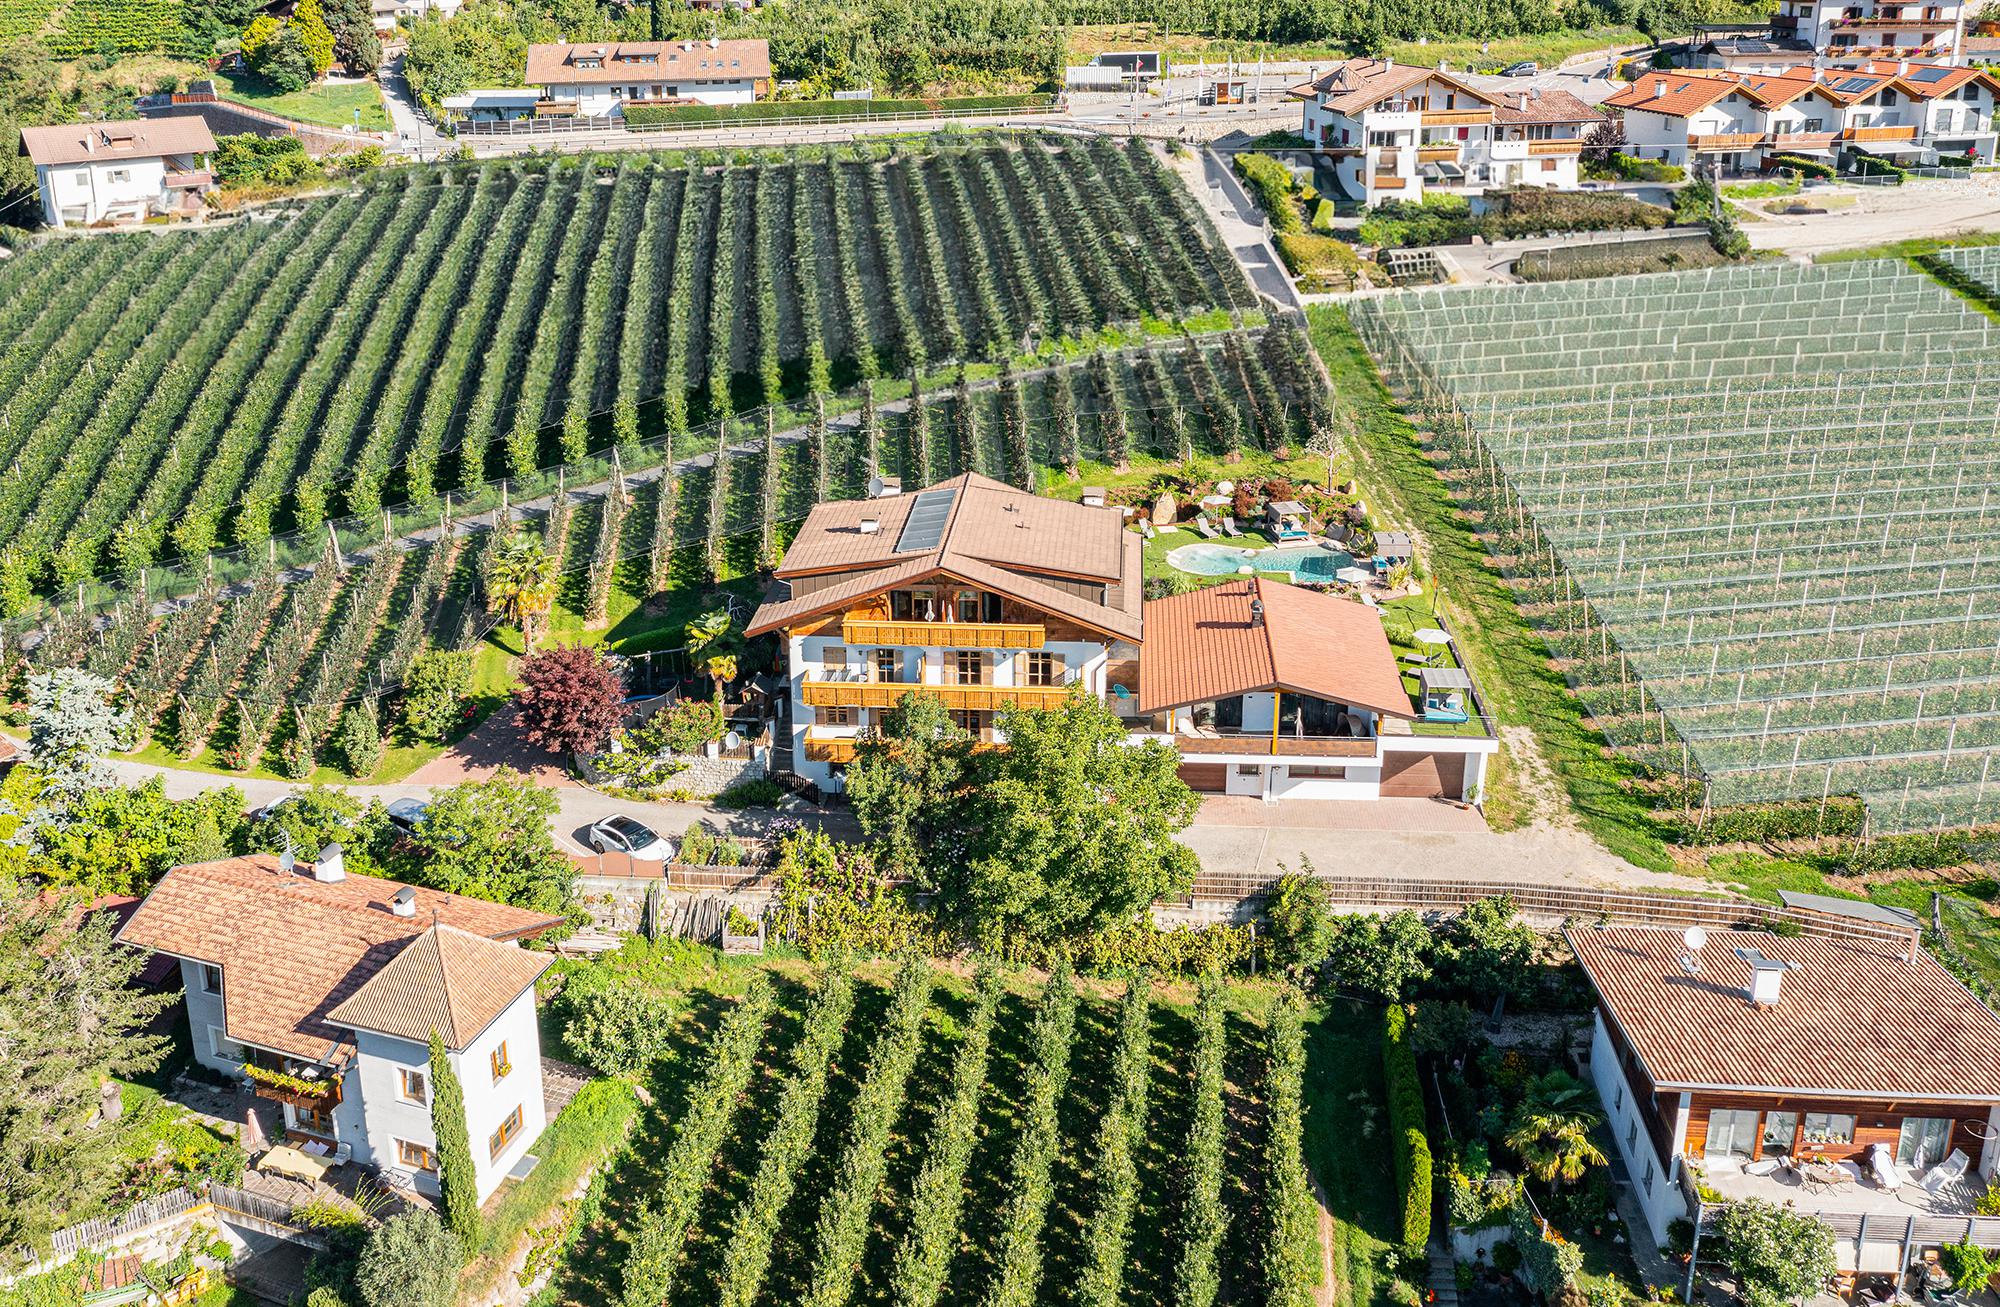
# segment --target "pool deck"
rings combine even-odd
[[[1283,572],[1313,580],[1334,580],[1333,573],[1341,568],[1358,565],[1354,556],[1331,542],[1315,538],[1311,543],[1252,548],[1233,543],[1227,536],[1211,540],[1198,537],[1174,548],[1166,556],[1166,562],[1176,569],[1198,576],[1223,576],[1236,574],[1241,566],[1249,566],[1256,572]],[[1189,556],[1199,550],[1236,555],[1236,561],[1226,564],[1223,570],[1210,570],[1190,565]],[[1288,562],[1294,559],[1327,560],[1330,564],[1323,574],[1317,570],[1305,571],[1289,566],[1276,565],[1281,557]]]

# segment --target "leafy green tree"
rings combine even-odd
[[[232,786],[209,790],[185,800],[169,800],[159,776],[134,787],[107,785],[66,803],[59,818],[51,817],[45,779],[32,768],[16,768],[0,785],[0,874],[30,874],[50,884],[74,886],[90,894],[144,894],[171,866],[229,856],[247,847],[242,794]]]
[[[310,50],[302,32],[295,23],[285,23],[260,46],[256,56],[246,54],[245,60],[252,73],[278,91],[288,93],[302,90],[311,83],[315,74]]]
[[[1266,946],[1271,963],[1295,974],[1310,972],[1320,967],[1332,949],[1335,935],[1328,888],[1307,863],[1303,872],[1287,872],[1273,885],[1264,909],[1267,920]]]
[[[411,1209],[388,1219],[373,1231],[361,1253],[356,1268],[356,1285],[367,1307],[448,1307],[455,1297],[465,1244],[433,1212],[423,1209]]]
[[[1821,1293],[1837,1269],[1833,1232],[1810,1215],[1790,1207],[1755,1198],[1724,1205],[1717,1216],[1717,1230],[1724,1260],[1736,1277],[1739,1295],[1749,1307],[1774,1307],[1800,1303]]]
[[[404,879],[430,887],[557,915],[568,914],[574,906],[573,865],[555,847],[549,823],[559,809],[557,794],[504,766],[489,779],[463,783],[437,793],[428,804],[425,818],[402,852],[392,858],[391,869]]]
[[[381,762],[383,750],[376,704],[372,699],[365,699],[349,706],[343,714],[335,744],[343,763],[343,770],[350,776],[361,779],[372,775]]]
[[[411,664],[404,682],[401,713],[404,732],[419,742],[442,741],[464,716],[464,705],[471,692],[473,673],[473,654],[469,651],[434,650],[418,656]]]
[[[515,693],[526,738],[533,743],[562,754],[594,754],[605,749],[624,719],[623,686],[612,664],[597,649],[577,644],[552,647],[524,658],[518,668],[519,685]]]
[[[675,1036],[673,1018],[680,1005],[674,996],[595,969],[574,973],[566,983],[559,1004],[564,1042],[585,1064],[608,1074],[626,1074],[641,1071],[668,1051]]]
[[[373,74],[379,66],[382,52],[380,40],[375,31],[372,7],[368,0],[321,0],[324,20],[334,39],[334,57],[352,73],[359,75]]]
[[[250,849],[280,854],[288,847],[302,859],[310,859],[328,844],[341,844],[347,869],[360,875],[381,875],[383,859],[396,834],[381,802],[364,802],[344,790],[317,784],[296,792],[266,819],[249,825],[247,840]]]
[[[334,35],[327,22],[320,0],[297,0],[289,25],[296,32],[304,50],[314,78],[324,74],[331,67],[335,45]]]
[[[1519,920],[1513,900],[1505,895],[1476,901],[1439,930],[1436,964],[1440,985],[1488,1002],[1501,995],[1520,999],[1534,988],[1536,939],[1533,930]]]
[[[1430,979],[1432,972],[1429,957],[1432,946],[1432,932],[1415,912],[1406,910],[1384,916],[1354,915],[1336,919],[1329,958],[1331,972],[1337,987],[1372,994],[1394,1003],[1403,1000],[1414,985]]]
[[[1604,1119],[1590,1106],[1595,1092],[1559,1067],[1538,1077],[1530,1083],[1502,1142],[1520,1157],[1526,1172],[1544,1183],[1575,1184],[1590,1167],[1608,1164],[1605,1155],[1589,1135]]]
[[[29,745],[35,767],[46,780],[46,797],[59,802],[74,800],[111,782],[112,774],[103,757],[124,744],[131,728],[131,713],[111,707],[115,686],[109,679],[79,668],[65,668],[28,677]]]
[[[144,954],[114,944],[109,917],[94,913],[77,924],[73,895],[46,896],[25,881],[0,876],[0,1050],[4,1050],[6,1073],[0,1076],[0,1248],[44,1247],[51,1232],[92,1214],[112,1197],[128,1171],[119,1131],[98,1125],[99,1089],[107,1077],[146,1071],[159,1064],[168,1042],[144,1030],[172,998],[128,986],[144,962]]]
[[[971,736],[953,722],[940,700],[910,692],[861,740],[846,779],[846,792],[863,831],[875,848],[878,866],[887,874],[911,876],[963,854],[961,796],[971,758]]]
[[[554,562],[538,537],[531,534],[515,534],[506,541],[493,561],[485,580],[488,608],[522,630],[526,649],[533,651],[536,625],[552,606],[558,583]]]
[[[480,1231],[481,1215],[478,1202],[476,1172],[468,1130],[463,1090],[441,1036],[433,1029],[429,1043],[429,1071],[432,1093],[431,1110],[441,1193],[440,1207],[452,1234],[466,1246],[476,1245]]]

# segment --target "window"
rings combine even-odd
[[[111,183],[125,183],[130,181],[131,172],[127,169],[114,169],[107,172],[107,180]]]
[[[411,1068],[399,1068],[399,1095],[402,1100],[419,1105],[429,1105],[427,1070]]]
[[[981,620],[980,595],[974,591],[967,590],[958,592],[956,598],[956,620],[962,623],[975,623]]]
[[[289,1109],[297,1128],[304,1131],[331,1138],[335,1134],[333,1121],[330,1112],[317,1108],[304,1108],[293,1106]]]
[[[984,714],[971,710],[952,710],[950,716],[954,725],[970,734],[976,739],[980,738],[984,729]]]
[[[1062,684],[1062,664],[1055,654],[1044,652],[1031,652],[1025,655],[1025,684],[1032,686],[1056,686]]]
[[[988,592],[982,594],[982,620],[989,623],[996,623],[1003,620],[1002,600],[1000,595]]]
[[[984,675],[984,657],[979,651],[958,651],[950,655],[954,682],[959,685],[978,685],[983,683]]]
[[[1766,1113],[1763,1131],[1763,1152],[1767,1155],[1780,1152],[1789,1154],[1795,1149],[1798,1125],[1798,1114],[1794,1112],[1774,1112]]]
[[[1650,1195],[1653,1189],[1654,1169],[1650,1155],[1647,1159],[1644,1171],[1642,1184],[1645,1192]]]
[[[1556,171],[1558,166],[1557,160],[1551,159],[1545,159],[1541,161],[1541,171],[1548,172]]]
[[[1808,1113],[1804,1119],[1802,1139],[1807,1145],[1851,1144],[1854,1140],[1856,1117],[1850,1114]]]
[[[1614,1087],[1614,1096],[1613,1111],[1616,1112],[1622,1110],[1623,1100],[1623,1084],[1622,1080]]]
[[[847,656],[847,649],[843,646],[834,645],[825,647],[822,651],[821,660],[822,668],[829,671],[841,671],[845,669]]]
[[[816,722],[821,725],[830,726],[851,726],[855,724],[855,709],[851,707],[823,707],[815,709]]]
[[[913,599],[910,592],[899,590],[890,592],[891,620],[904,621],[912,620],[914,615]]]
[[[1239,777],[1261,777],[1262,769],[1258,764],[1237,764],[1236,773]]]
[[[210,1026],[209,1031],[210,1045],[213,1056],[220,1060],[235,1063],[245,1062],[245,1053],[241,1045],[228,1038],[220,1027]]]
[[[1922,1172],[1940,1162],[1949,1151],[1952,1121],[1944,1118],[1912,1118],[1902,1120],[1895,1156],[1896,1163]]]
[[[497,1085],[512,1071],[506,1041],[501,1041],[491,1053],[489,1059],[493,1083]]]
[[[1710,1158],[1734,1158],[1747,1160],[1752,1156],[1754,1139],[1758,1128],[1759,1116],[1755,1110],[1729,1109],[1715,1109],[1710,1112],[1707,1122],[1704,1155]]]
[[[508,1115],[490,1137],[490,1159],[496,1160],[519,1132],[522,1124],[522,1111],[518,1105]]]
[[[1636,1149],[1636,1142],[1638,1130],[1638,1124],[1636,1118],[1629,1124],[1625,1150],[1629,1153]]]
[[[1822,118],[1816,117],[1809,117],[1804,120],[1802,126],[1803,133],[1815,133],[1824,130]]]
[[[428,1147],[408,1140],[395,1139],[397,1164],[401,1166],[415,1171],[432,1171],[437,1168],[434,1156]]]
[[[1293,779],[1319,778],[1324,779],[1345,779],[1345,766],[1311,765],[1295,765],[1288,766],[1288,776]]]
[[[201,987],[203,992],[218,995],[222,993],[222,972],[220,967],[210,964],[202,964],[201,969]]]
[[[892,648],[879,648],[874,651],[875,679],[880,682],[895,682],[900,679],[901,661],[899,651]]]

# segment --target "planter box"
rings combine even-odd
[[[765,946],[766,928],[764,921],[759,920],[756,933],[739,935],[730,932],[725,918],[722,934],[722,948],[725,955],[762,955]]]

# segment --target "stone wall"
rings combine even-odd
[[[685,769],[672,775],[661,788],[667,791],[679,791],[699,797],[713,797],[741,783],[767,778],[768,750],[758,747],[751,750],[748,756],[724,756],[713,758],[698,756],[683,758]],[[593,785],[617,785],[617,779],[603,775],[591,759],[578,757],[577,764],[586,781]]]

